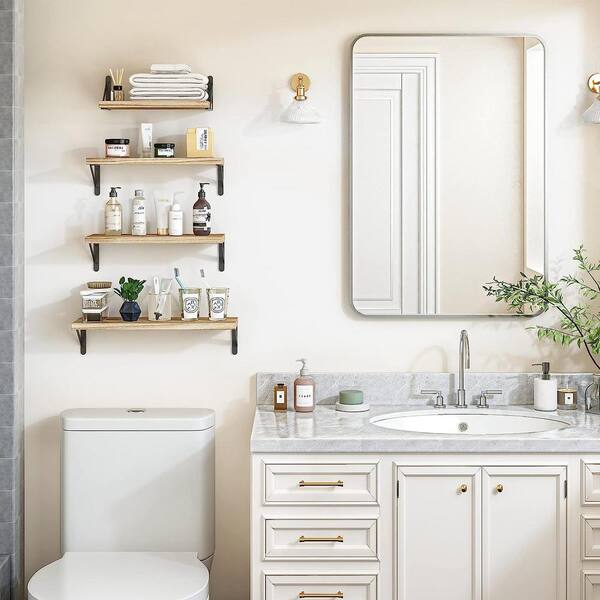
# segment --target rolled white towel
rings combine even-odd
[[[160,63],[156,64],[152,64],[150,69],[151,73],[156,74],[190,74],[192,71],[191,66],[184,64],[165,64]]]
[[[156,88],[156,84],[165,85],[178,85],[208,86],[208,77],[202,74],[154,74],[138,73],[131,76],[129,80],[132,87],[140,87],[150,85]]]

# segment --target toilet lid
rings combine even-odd
[[[209,571],[193,552],[160,553],[144,552],[67,552],[63,557],[38,571],[31,579],[28,586],[28,600],[208,600]]]

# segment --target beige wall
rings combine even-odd
[[[582,357],[537,343],[521,322],[482,319],[474,321],[369,319],[358,316],[350,307],[348,282],[347,125],[349,54],[351,39],[361,32],[394,31],[529,32],[543,36],[548,47],[550,235],[552,275],[567,267],[571,249],[582,241],[600,254],[597,232],[600,155],[600,128],[583,126],[580,115],[591,98],[585,90],[585,78],[600,66],[600,41],[595,30],[600,16],[597,1],[445,0],[340,0],[285,3],[268,0],[233,2],[106,0],[100,4],[70,0],[31,0],[27,5],[26,142],[27,335],[26,358],[26,549],[29,574],[59,555],[59,412],[68,407],[131,405],[209,406],[217,410],[218,472],[217,554],[213,574],[213,591],[217,600],[239,600],[248,590],[248,533],[249,439],[253,410],[253,374],[260,370],[290,370],[296,357],[307,355],[314,370],[454,370],[458,332],[463,326],[470,330],[474,370],[525,370],[543,354],[559,369],[590,368]],[[226,197],[214,198],[215,228],[229,233],[227,272],[215,274],[213,254],[168,250],[104,249],[100,276],[114,280],[123,273],[148,277],[179,264],[190,282],[201,265],[209,268],[212,279],[232,286],[232,310],[241,317],[240,356],[231,357],[226,336],[143,333],[90,335],[88,356],[81,357],[69,325],[78,312],[78,288],[94,276],[82,236],[98,228],[107,184],[122,185],[125,199],[139,186],[149,191],[170,180],[169,189],[187,191],[186,210],[192,206],[195,185],[178,170],[104,169],[102,198],[94,198],[83,156],[100,151],[104,136],[132,132],[138,122],[150,115],[101,112],[95,108],[106,67],[122,65],[130,73],[156,61],[188,62],[216,76],[216,110],[208,115],[156,114],[151,117],[160,136],[181,133],[188,125],[209,124],[215,128],[218,151],[226,157]],[[279,123],[279,113],[291,98],[286,86],[288,77],[301,69],[313,78],[312,97],[327,118],[322,125],[299,127]]]

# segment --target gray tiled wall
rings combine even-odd
[[[23,182],[23,0],[0,0],[0,600],[21,600],[23,592],[23,452],[22,448],[23,428]]]

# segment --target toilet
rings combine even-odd
[[[209,596],[209,571],[214,551],[214,411],[206,409],[107,409],[69,409],[61,414],[62,436],[61,471],[61,558],[37,571],[28,583],[28,600],[199,600],[207,600]]]

